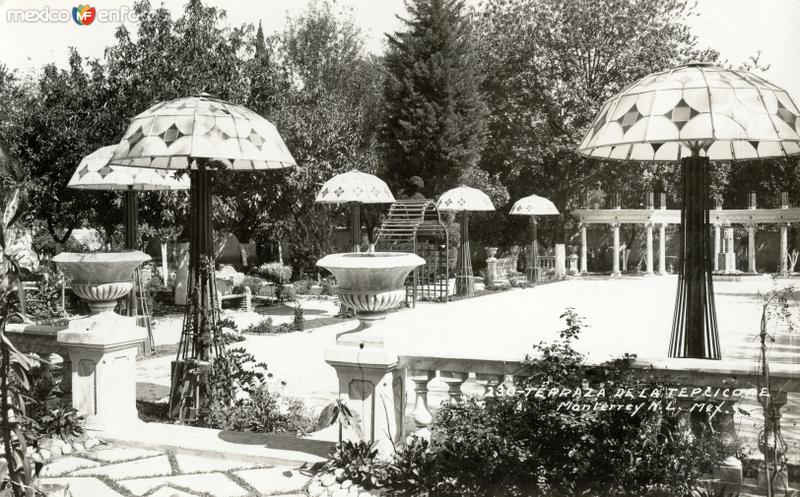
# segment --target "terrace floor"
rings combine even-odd
[[[569,306],[582,316],[586,325],[576,345],[577,349],[587,354],[591,362],[598,362],[627,353],[637,354],[642,360],[665,363],[677,281],[675,276],[627,277],[615,279],[592,277],[579,278],[526,289],[516,289],[443,304],[427,303],[390,315],[386,320],[387,343],[402,355],[505,360],[519,360],[532,350],[533,343],[558,339],[558,331],[565,327],[561,315]],[[240,345],[268,364],[273,374],[286,382],[289,393],[304,399],[312,409],[318,410],[336,398],[338,386],[334,370],[324,362],[324,350],[334,345],[336,334],[355,327],[355,320],[307,331],[280,335],[250,336]],[[793,280],[773,280],[767,277],[751,277],[739,282],[715,282],[717,309],[723,360],[713,362],[714,367],[743,372],[756,372],[758,368],[758,335],[763,295],[773,289],[787,287]],[[800,371],[800,334],[787,334],[785,329],[774,327],[776,341],[771,343],[769,355],[773,370]],[[784,411],[784,433],[796,460],[800,459],[800,403],[797,395],[791,395]],[[138,372],[140,382],[165,387],[169,385],[169,364],[172,356],[140,361]],[[331,315],[337,310],[332,301],[301,301],[302,306],[320,315]],[[739,419],[750,433],[757,429],[758,419]],[[673,368],[689,367],[691,360],[671,360],[666,363]],[[232,313],[235,319],[251,323],[256,317]],[[437,391],[433,381],[431,391]],[[800,316],[800,305],[795,312]]]

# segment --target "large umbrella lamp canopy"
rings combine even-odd
[[[437,203],[437,209],[441,211],[494,211],[495,209],[489,197],[483,192],[477,189],[465,186],[460,186],[447,191],[441,195]]]
[[[315,201],[321,203],[347,203],[351,202],[364,203],[394,203],[395,199],[386,183],[376,176],[355,170],[337,175],[325,182],[316,197]]]
[[[554,204],[546,198],[535,195],[530,195],[530,196],[519,199],[513,205],[509,214],[516,215],[525,215],[529,216],[538,215],[558,215],[559,212]]]
[[[233,170],[258,170],[294,167],[296,163],[273,123],[247,108],[218,99],[206,94],[201,94],[158,103],[134,118],[114,152],[112,159],[115,164],[162,169],[184,169],[197,167],[196,159],[207,159],[216,161]]]
[[[700,149],[699,154],[713,160],[743,160],[785,156],[800,153],[800,110],[786,91],[754,74],[726,69],[702,63],[694,63],[646,76],[606,102],[578,148],[579,154],[602,159],[643,161],[677,161],[692,154],[689,146]]]
[[[106,146],[95,151],[83,158],[67,185],[69,188],[89,190],[131,190],[140,191],[163,190],[185,190],[190,188],[189,177],[185,175],[179,178],[173,171],[113,165],[110,162],[116,146]]]

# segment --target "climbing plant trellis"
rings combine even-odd
[[[391,207],[376,235],[376,249],[382,251],[407,252],[416,254],[426,260],[426,264],[415,269],[409,276],[406,282],[406,303],[415,307],[417,300],[446,301],[449,295],[449,282],[451,271],[450,245],[447,231],[433,200],[423,199],[397,200]]]
[[[212,172],[216,169],[231,169],[237,171],[250,171],[289,168],[297,165],[274,125],[250,109],[203,94],[161,102],[134,117],[113,155],[111,163],[141,167],[188,171],[191,179],[190,197],[191,211],[190,241],[189,299],[176,361],[173,367],[169,410],[182,421],[192,421],[204,407],[207,399],[206,379],[221,348],[219,318],[214,276],[213,245],[211,217],[212,201]]]

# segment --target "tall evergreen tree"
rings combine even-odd
[[[466,169],[476,166],[486,141],[486,124],[487,108],[480,91],[481,79],[477,71],[470,19],[461,0],[408,0],[406,5],[411,17],[403,20],[407,29],[388,36],[389,47],[385,61],[387,76],[384,88],[385,112],[380,138],[388,175],[394,186],[402,185],[404,180],[413,175],[421,176],[426,182],[425,194],[432,197],[455,185]]]

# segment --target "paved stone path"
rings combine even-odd
[[[168,453],[160,451],[100,445],[94,449],[59,458],[44,466],[40,474],[40,483],[68,483],[72,497],[242,497],[273,496],[292,497],[302,495],[313,473],[304,469],[285,466],[267,466],[201,456]]]

